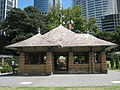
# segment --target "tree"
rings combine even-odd
[[[93,34],[98,32],[98,27],[96,23],[96,19],[94,18],[89,18],[88,20],[84,17],[82,15],[82,11],[81,6],[73,6],[72,10],[73,10],[72,14],[73,12],[73,17],[72,15],[73,19],[72,18],[74,26],[74,30],[76,33],[76,30],[81,33],[88,33]]]
[[[87,31],[96,32],[98,28],[96,24],[94,23],[96,23],[96,19],[91,18],[88,20],[84,17],[82,15],[82,11],[81,6],[77,5],[79,6],[68,7],[70,8],[66,9],[60,8],[60,6],[54,7],[51,8],[49,13],[48,13],[47,17],[46,21],[47,19],[47,25],[49,30],[50,30],[60,25],[61,24],[62,24],[66,27],[69,28],[69,25],[72,25],[74,27],[73,31],[75,32],[82,33],[86,33]],[[61,21],[62,19],[62,23]]]
[[[60,9],[61,7],[59,5],[55,7],[50,7],[50,13],[49,11],[46,17],[46,23],[47,21],[46,25],[47,23],[47,29],[50,30],[51,30],[56,27],[60,25],[61,24],[60,19],[61,19],[61,15],[63,11],[64,10]]]
[[[44,27],[43,23],[44,23],[43,17],[44,18],[41,14],[40,11],[39,11],[35,8],[31,6],[28,7],[23,10],[22,10],[18,8],[14,8],[7,12],[7,15],[5,20],[3,21],[2,26],[4,30],[6,33],[6,34],[9,38],[11,42],[12,43],[20,41],[28,38],[32,36],[38,32],[37,28],[38,30],[38,26],[39,27],[43,28]]]
[[[97,37],[104,40],[112,42],[115,42],[115,40],[113,39],[115,35],[115,33],[114,32],[110,32],[103,30],[100,31],[99,30],[97,34],[96,32],[96,37]]]
[[[115,33],[114,38],[116,44],[119,45],[118,49],[117,47],[118,52],[120,50],[120,25],[116,27],[116,31],[113,33]]]
[[[10,41],[12,41],[12,43],[15,42],[19,41],[26,38],[26,36],[24,32],[24,28],[27,22],[29,22],[29,17],[28,17],[26,12],[21,10],[22,9],[13,8],[12,10],[7,12],[7,15],[5,20],[3,21],[2,26],[4,30],[5,31],[7,36],[9,37]]]
[[[87,32],[92,33],[90,34],[94,34],[98,33],[98,26],[96,24],[96,19],[94,18],[89,18],[88,22],[87,23],[86,28]]]
[[[120,69],[120,55],[116,53],[113,53],[113,52],[108,55],[110,55],[110,59],[111,69]]]
[[[0,55],[1,53],[5,53],[4,50],[6,49],[3,47],[9,44],[9,40],[7,36],[1,35],[0,36]]]
[[[112,32],[104,31],[102,30],[97,33],[96,34],[95,36],[102,39],[115,43],[120,46],[120,26],[117,26],[116,29],[117,30]],[[120,49],[120,47],[118,47],[117,46],[116,51],[119,51]]]
[[[115,59],[114,58],[114,54],[113,53],[109,54],[111,55],[110,61],[111,69],[114,69]]]
[[[74,30],[75,32],[84,33],[85,33],[85,30],[87,30],[86,27],[87,22],[86,18],[82,16],[82,9],[80,5],[76,6],[74,6],[70,9],[72,9],[71,12],[70,16],[71,16],[73,23]],[[78,31],[76,31],[76,30],[77,30]]]
[[[115,54],[114,56],[115,60],[115,68],[118,69],[120,68],[120,55],[119,54]]]
[[[46,25],[45,20],[45,16],[41,14],[41,12],[36,8],[32,6],[27,6],[29,7],[24,8],[24,10],[27,14],[31,23],[30,22],[31,26],[30,24],[31,27],[29,27],[29,31],[31,28],[31,31],[37,33],[38,31],[39,26],[41,28],[41,32],[42,34],[46,32]],[[26,30],[28,29],[27,27]]]

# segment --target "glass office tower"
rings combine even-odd
[[[102,16],[102,30],[111,31],[116,31],[116,28],[119,24],[120,26],[120,13],[116,14],[114,14]]]
[[[120,12],[120,0],[117,0],[118,12],[119,14]]]
[[[51,0],[51,5],[55,7],[58,5],[62,5],[62,0]]]
[[[102,24],[101,17],[105,15],[108,15],[118,13],[117,4],[117,0],[73,0],[73,5],[81,5],[82,7],[82,12],[83,16],[87,18],[88,20],[91,16],[92,17],[97,19],[97,26],[98,24],[100,31],[102,28]]]
[[[37,8],[44,14],[48,13],[49,9],[50,1],[48,0],[34,0],[34,6]]]
[[[47,14],[49,11],[49,9],[51,6],[55,6],[54,7],[58,5],[61,5],[61,2],[63,1],[59,0],[34,0],[34,6],[40,10],[43,14]]]
[[[6,18],[6,15],[7,11],[8,11],[15,7],[17,8],[18,6],[18,0],[0,0],[0,20],[2,20]]]

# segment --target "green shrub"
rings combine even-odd
[[[0,71],[3,73],[8,72],[12,70],[12,67],[7,63],[6,63],[1,67],[4,68]]]
[[[5,61],[7,63],[10,65],[12,65],[12,61],[15,61],[15,58],[6,58]]]
[[[111,68],[112,69],[114,69],[114,62],[115,60],[113,56],[112,56],[110,60]]]
[[[116,54],[114,55],[115,61],[115,68],[118,69],[120,68],[120,63],[119,65],[120,59],[120,55]]]
[[[111,57],[110,60],[111,69],[120,69],[120,55],[118,54],[111,53],[110,56]]]

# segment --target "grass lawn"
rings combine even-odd
[[[55,87],[57,88],[52,87],[54,88],[50,87],[52,88],[48,87],[0,87],[0,90],[120,90],[120,86],[104,86],[106,87],[102,86],[100,87]]]
[[[109,69],[109,71],[112,71],[115,72],[113,71],[120,72],[120,69],[117,69],[113,70]]]

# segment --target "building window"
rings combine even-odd
[[[7,9],[10,10],[12,9],[12,6],[7,5]]]
[[[26,53],[25,56],[25,63],[26,65],[33,64],[45,64],[46,62],[46,53],[42,52],[38,52],[40,53]]]
[[[13,6],[13,2],[9,1],[7,1],[7,3],[8,5]]]
[[[74,64],[88,64],[89,62],[88,54],[86,53],[75,53],[74,56]]]

